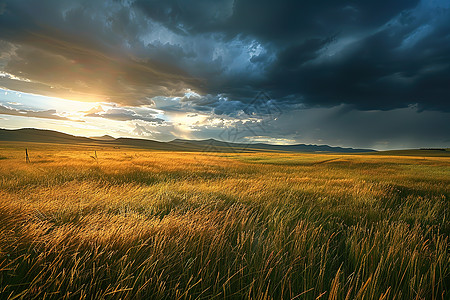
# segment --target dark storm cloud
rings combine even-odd
[[[148,104],[150,97],[165,95],[183,95],[186,88],[198,84],[198,80],[191,77],[175,66],[164,65],[144,57],[137,57],[125,50],[136,42],[140,24],[132,24],[129,13],[119,6],[110,7],[99,2],[85,2],[85,7],[78,2],[64,1],[42,1],[38,3],[31,1],[5,1],[3,5],[3,13],[0,17],[0,40],[2,38],[0,62],[0,71],[8,73],[28,80],[19,82],[2,77],[0,85],[9,88],[52,96],[56,96],[72,99],[91,101],[108,100],[116,103],[135,105]]]
[[[369,28],[379,26],[403,10],[413,7],[417,1],[406,0],[392,1],[387,0],[375,1],[331,1],[327,0],[309,1],[298,1],[294,0],[282,1],[262,1],[252,0],[248,1],[235,1],[235,13],[230,21],[230,25],[236,32],[243,29],[250,33],[268,40],[288,40],[309,38],[317,36],[330,36],[341,30],[353,30],[357,27]]]
[[[145,11],[149,17],[160,22],[175,31],[179,31],[186,34],[193,34],[201,32],[225,32],[229,38],[234,35],[247,34],[273,42],[286,39],[290,41],[294,38],[302,38],[333,33],[338,30],[353,26],[364,27],[379,26],[402,11],[415,6],[418,0],[407,0],[391,1],[387,0],[377,1],[335,1],[325,0],[309,1],[289,0],[283,1],[261,0],[221,0],[217,1],[199,0],[190,1],[162,0],[135,0],[134,5]]]
[[[421,109],[449,110],[450,54],[450,10],[446,1],[343,1],[234,1],[231,15],[228,10],[231,1],[218,1],[206,6],[203,1],[153,1],[137,0],[133,4],[146,12],[148,16],[180,34],[223,33],[222,40],[252,38],[259,42],[276,58],[270,62],[267,54],[254,56],[249,60],[254,64],[261,61],[260,71],[264,74],[257,81],[248,74],[232,73],[229,77],[223,72],[210,79],[206,87],[211,94],[224,93],[242,101],[251,100],[251,96],[262,90],[268,91],[277,100],[288,103],[290,99],[312,106],[333,106],[343,103],[350,104],[359,109],[391,109],[417,103]]]
[[[136,0],[132,5],[142,10],[152,19],[160,23],[175,32],[183,35],[194,34],[200,32],[210,32],[218,30],[220,25],[225,25],[229,22],[228,20],[233,14],[234,0],[218,0],[214,1],[208,0],[181,1],[173,0]]]
[[[327,56],[326,51],[334,51],[325,48],[324,53],[320,54],[321,44],[310,52],[311,59],[307,60],[303,59],[296,60],[292,54],[300,46],[292,46],[286,50],[279,53],[276,64],[271,68],[268,84],[273,84],[277,94],[282,95],[286,93],[299,94],[304,102],[313,105],[335,105],[341,103],[352,104],[359,109],[390,109],[406,106],[413,103],[418,103],[421,109],[433,109],[449,111],[450,53],[449,22],[433,24],[408,24],[387,26],[379,31],[363,39],[354,41],[340,52]],[[328,47],[339,47],[339,39],[335,39]],[[421,30],[429,30],[426,36],[418,36]],[[303,54],[299,58],[307,56],[308,50],[298,52]],[[446,15],[450,18],[450,13],[445,11]]]
[[[315,1],[197,0],[189,1],[167,0],[93,1],[34,1],[28,0],[10,1],[0,0],[0,35],[1,43],[0,70],[29,82],[0,77],[0,86],[72,99],[101,99],[125,105],[146,105],[155,96],[183,96],[189,88],[201,94],[200,98],[191,97],[192,107],[202,111],[209,109],[225,114],[232,114],[250,102],[259,91],[267,91],[281,108],[288,110],[300,104],[310,107],[331,107],[344,103],[357,110],[388,110],[418,104],[419,110],[435,110],[450,111],[448,96],[450,92],[450,6],[446,0],[350,1],[319,0]]]

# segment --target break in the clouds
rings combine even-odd
[[[345,146],[371,146],[386,138],[392,145],[395,140],[406,140],[404,146],[448,145],[448,126],[428,120],[445,120],[450,114],[450,4],[447,0],[349,1],[318,0],[314,1],[199,0],[187,1],[164,0],[92,1],[48,0],[0,0],[0,88],[45,96],[96,103],[90,109],[102,105],[101,110],[69,112],[44,105],[39,110],[21,111],[2,102],[1,114],[29,117],[60,119],[75,113],[80,121],[96,120],[131,122],[129,134],[157,138],[179,137],[191,132],[190,137],[215,137],[230,124],[244,124],[257,121],[267,127],[264,134],[253,134],[253,140],[308,142],[338,143]],[[271,96],[261,103],[263,107],[275,107],[280,114],[277,118],[260,107],[253,107],[255,97],[262,91]],[[399,118],[405,118],[411,129],[407,139],[403,139],[406,133],[396,125]],[[307,124],[298,118],[292,122],[292,114],[310,120]],[[424,127],[434,134],[422,132]],[[339,121],[337,116],[352,123]],[[365,134],[360,133],[361,128],[367,130]],[[375,114],[382,120],[372,119]]]

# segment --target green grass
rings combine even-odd
[[[0,212],[0,298],[11,299],[318,299],[447,299],[450,279],[449,234],[450,158],[376,155],[329,155],[280,153],[214,154],[145,151],[137,149],[97,149],[86,147],[27,144],[32,164],[25,164],[23,143],[8,143],[0,147]],[[96,149],[98,162],[91,157]]]

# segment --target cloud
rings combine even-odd
[[[450,45],[448,37],[450,25],[446,20],[450,19],[450,11],[446,10],[436,16],[431,9],[426,20],[431,23],[427,25],[426,33],[417,34],[423,26],[424,20],[414,16],[415,11],[408,12],[411,19],[404,20],[405,16],[401,15],[389,24],[370,34],[354,41],[333,55],[322,55],[322,49],[340,43],[341,38],[337,37],[325,45],[316,43],[309,52],[304,50],[301,57],[309,56],[305,59],[295,60],[289,54],[297,51],[294,45],[280,53],[277,62],[271,69],[268,81],[274,84],[274,93],[281,96],[286,93],[297,94],[306,104],[331,106],[343,103],[351,104],[358,109],[391,109],[408,106],[409,104],[418,103],[421,109],[450,110],[448,99],[449,86],[443,82],[450,81],[450,66],[449,62]]]
[[[141,120],[146,122],[157,123],[163,123],[165,120],[156,116],[161,112],[146,108],[117,107],[105,110],[100,106],[94,108],[87,112],[86,111],[85,117],[97,117],[109,119],[113,120],[122,121]]]
[[[26,117],[43,118],[47,119],[64,120],[69,120],[73,121],[73,120],[57,115],[57,114],[56,110],[35,111],[31,110],[17,109],[0,104],[0,114]]]
[[[326,0],[320,0],[313,2],[304,2],[293,0],[280,1],[260,0],[226,0],[214,1],[198,0],[186,2],[182,1],[170,1],[154,0],[150,1],[138,0],[132,4],[141,9],[151,18],[159,22],[174,31],[186,34],[192,34],[210,32],[222,32],[231,38],[238,35],[248,35],[272,42],[288,41],[294,37],[299,38],[310,37],[314,35],[326,35],[330,33],[330,25],[338,25],[342,28],[331,28],[334,30],[357,25],[363,27],[375,27],[383,24],[403,10],[413,8],[419,1],[403,0],[394,2],[386,0],[379,1],[349,2],[344,3]]]
[[[298,142],[316,144],[326,144],[338,146],[383,149],[432,147],[449,147],[450,113],[434,111],[418,111],[418,106],[413,106],[386,111],[380,110],[369,110],[361,111],[347,105],[341,105],[331,108],[310,108],[294,110],[281,114],[277,119],[266,123],[265,134],[275,138],[282,137],[296,140]]]
[[[120,35],[128,37],[124,43],[116,34],[121,26],[114,24],[115,16],[123,14],[121,7],[106,4],[103,8],[100,1],[89,5],[92,10],[79,4],[68,1],[46,1],[39,3],[42,14],[36,14],[31,10],[36,4],[29,1],[6,1],[6,11],[0,18],[1,31],[0,36],[6,55],[1,55],[0,70],[24,79],[29,82],[12,82],[11,78],[0,78],[0,85],[7,88],[76,100],[93,101],[106,100],[125,105],[146,105],[150,97],[164,95],[182,95],[186,88],[199,84],[199,80],[193,78],[177,67],[161,64],[146,57],[138,57],[127,51],[126,46],[138,38],[131,25]],[[97,16],[103,9],[107,13],[101,17]]]
[[[214,1],[204,0],[182,1],[170,0],[136,0],[132,5],[146,13],[148,17],[160,23],[171,30],[182,35],[200,31],[208,31],[221,25],[225,25],[227,21],[232,16],[235,3],[235,0],[218,0]]]
[[[186,129],[175,124],[167,123],[158,124],[150,122],[146,122],[141,120],[137,120],[132,122],[132,127],[135,127],[131,132],[132,135],[137,137],[144,138],[152,139],[160,141],[170,141],[176,138],[193,138],[192,132]],[[164,130],[160,130],[163,126]]]
[[[333,106],[345,103],[361,110],[376,109],[389,110],[418,103],[421,109],[450,110],[446,95],[450,92],[447,83],[450,78],[449,52],[450,10],[445,1],[386,1],[340,2],[323,0],[307,3],[296,1],[244,1],[236,0],[233,4],[232,13],[225,9],[223,14],[214,19],[211,7],[202,5],[203,1],[194,1],[191,7],[186,8],[184,2],[135,1],[134,6],[142,10],[151,18],[177,34],[193,40],[200,35],[215,35],[217,39],[209,40],[210,44],[216,45],[217,59],[209,63],[219,72],[208,77],[205,84],[205,94],[216,95],[222,94],[242,102],[249,102],[255,94],[263,90],[269,92],[282,105],[293,101],[311,106]],[[243,47],[232,56],[237,63],[228,60],[228,51],[221,51],[224,45],[237,50],[240,42]],[[263,52],[252,56],[250,47],[257,44]],[[229,1],[219,1],[214,5],[228,7]],[[199,11],[198,15],[191,14],[190,9]],[[193,63],[192,70],[200,66]],[[195,70],[197,74],[205,74]]]
[[[441,148],[450,146],[450,125],[448,121],[450,113],[434,111],[425,111],[419,112],[417,106],[413,106],[386,111],[380,110],[369,110],[361,111],[347,105],[341,105],[331,108],[318,107],[312,108],[295,109],[280,114],[275,118],[256,117],[245,115],[234,117],[223,115],[180,114],[177,118],[170,117],[170,121],[160,124],[151,123],[139,120],[133,122],[134,130],[132,134],[141,137],[167,141],[175,138],[206,139],[211,137],[229,142],[245,143],[250,142],[262,142],[288,144],[304,143],[309,144],[327,144],[335,146],[379,149],[379,150],[433,147]]]
[[[147,105],[155,97],[183,97],[189,89],[199,94],[201,99],[186,100],[184,108],[201,111],[212,110],[219,114],[237,113],[250,102],[259,91],[266,91],[281,109],[290,110],[294,104],[311,107],[333,107],[343,103],[360,110],[391,110],[417,103],[421,110],[450,111],[448,99],[450,74],[450,9],[447,0],[343,1],[320,0],[309,2],[291,0],[279,1],[257,0],[181,1],[170,0],[98,1],[77,2],[66,0],[37,2],[29,0],[1,0],[3,7],[0,17],[0,49],[0,70],[25,80],[0,77],[0,86],[16,90],[87,101],[105,101],[127,106]],[[35,13],[38,4],[40,14]]]

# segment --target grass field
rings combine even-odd
[[[450,229],[450,157],[258,153],[252,154],[156,152],[133,149],[117,149],[97,147],[10,143],[0,144],[0,298],[11,299],[272,299],[449,299],[450,277],[449,237]],[[29,149],[31,164],[25,164],[24,147]],[[99,159],[93,159],[95,149]]]

